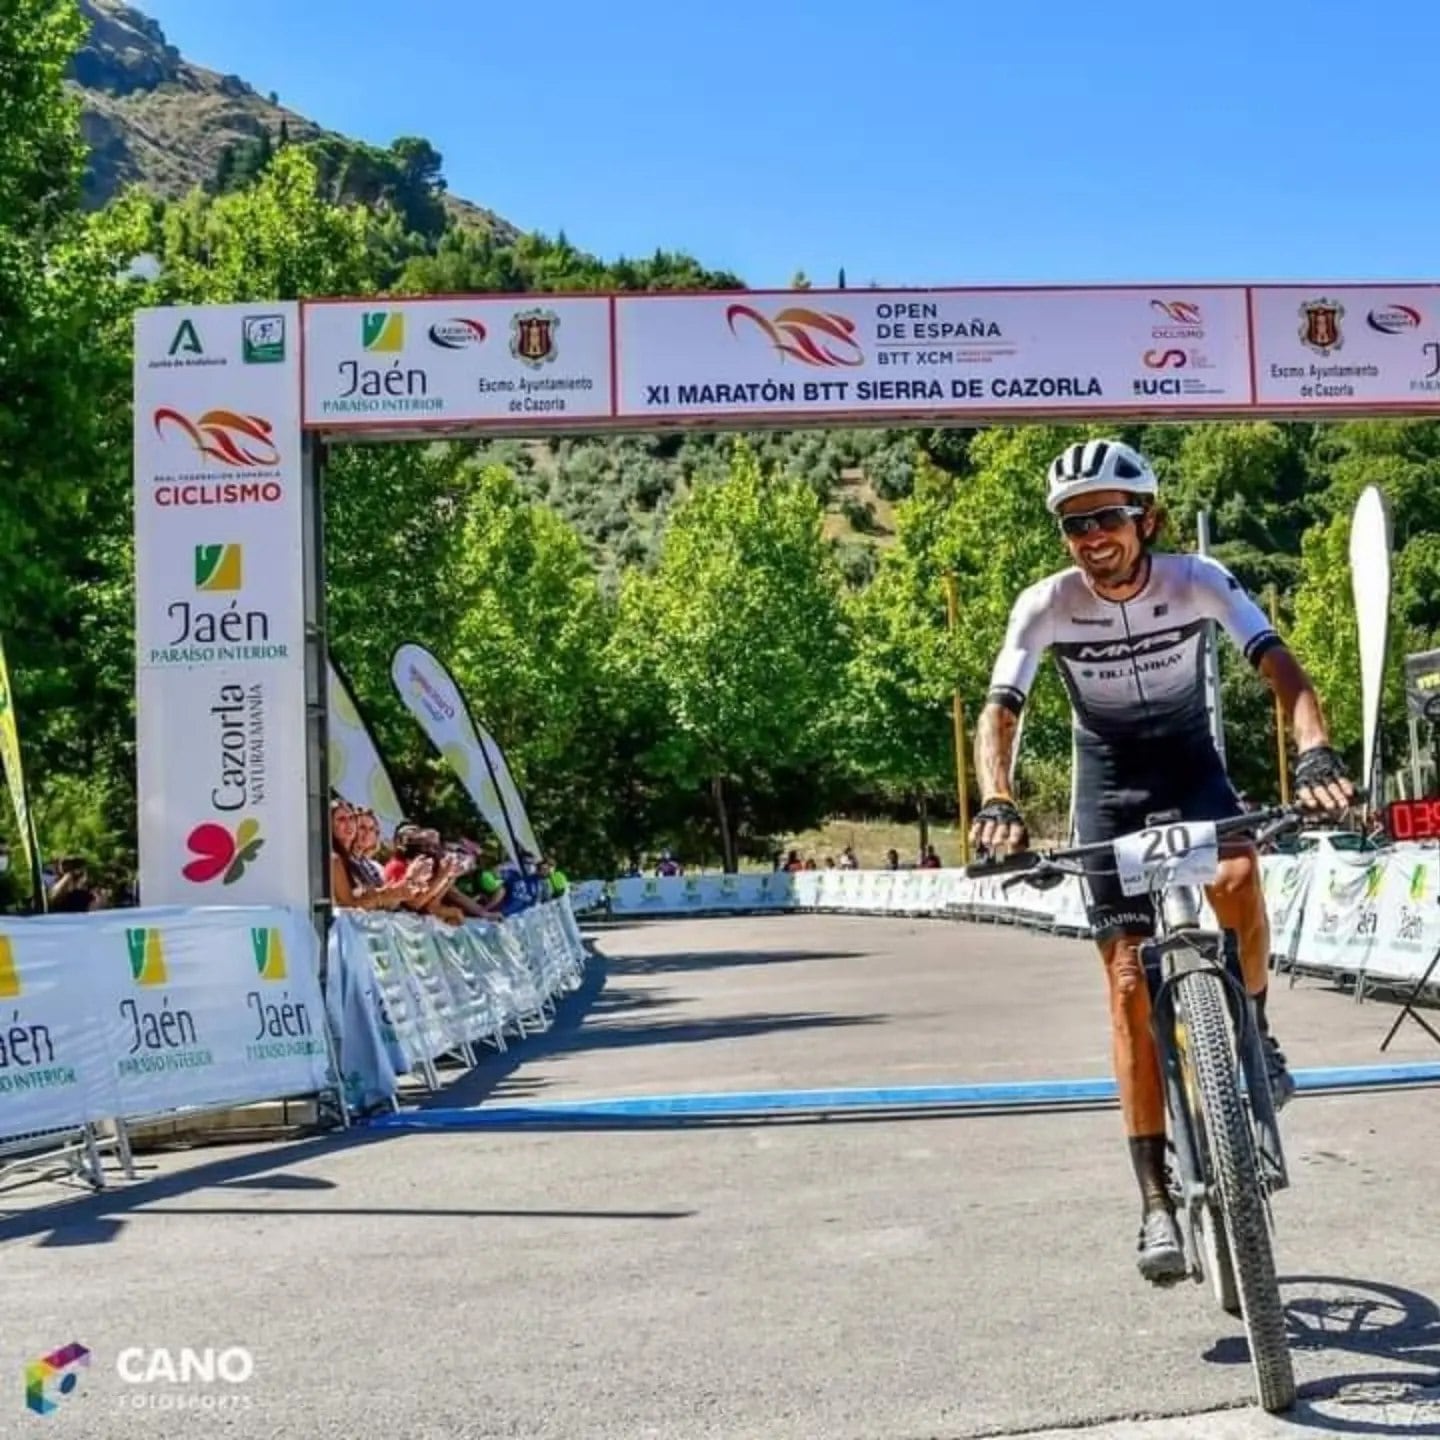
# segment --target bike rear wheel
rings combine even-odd
[[[1296,1389],[1284,1314],[1276,1276],[1265,1199],[1247,1114],[1241,1098],[1236,1059],[1221,976],[1196,971],[1178,979],[1175,995],[1186,1025],[1189,1059],[1197,1086],[1210,1164],[1224,1220],[1215,1237],[1227,1241],[1261,1407],[1271,1413],[1288,1409],[1295,1403]]]

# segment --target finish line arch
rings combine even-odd
[[[321,493],[324,450],[334,444],[695,429],[982,426],[1107,420],[1160,422],[1440,415],[1440,285],[1158,285],[381,297],[143,309],[136,314],[134,376],[137,751],[141,893],[149,905],[276,904],[324,909],[328,901],[327,681]]]

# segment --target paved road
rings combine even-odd
[[[148,1183],[56,1208],[53,1188],[0,1195],[6,1322],[0,1329],[0,1435],[303,1437],[387,1440],[493,1437],[605,1440],[918,1440],[1002,1434],[1113,1440],[1248,1440],[1285,1434],[1440,1435],[1440,1236],[1435,1227],[1439,1096],[1413,1093],[1298,1099],[1285,1116],[1295,1188],[1278,1199],[1279,1257],[1306,1403],[1289,1423],[1247,1409],[1250,1378],[1242,1332],[1198,1287],[1155,1294],[1133,1273],[1133,1189],[1116,1111],[411,1135],[146,1156]],[[466,1102],[1107,1074],[1104,997],[1091,951],[1077,942],[942,922],[799,916],[653,923],[599,931],[601,964],[556,1031],[456,1087]],[[1373,1061],[1391,1012],[1377,1002],[1360,1006],[1312,981],[1276,993],[1270,1011],[1296,1066]],[[255,1373],[243,1386],[124,1385],[114,1371],[123,1347],[248,1347]],[[22,1364],[73,1339],[93,1350],[92,1367],[55,1414],[42,1420],[24,1411]],[[1390,1058],[1439,1058],[1417,1028],[1391,1049]],[[245,1409],[161,1410],[177,1398],[245,1403]]]

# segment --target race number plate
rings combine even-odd
[[[1154,826],[1116,839],[1113,846],[1118,876],[1124,895],[1143,894],[1163,883],[1203,884],[1212,881],[1218,873],[1219,861],[1217,832],[1213,822],[1179,822]]]

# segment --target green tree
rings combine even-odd
[[[130,695],[133,687],[128,569],[129,513],[129,311],[135,298],[119,274],[143,237],[143,216],[131,202],[89,218],[78,209],[83,158],[76,99],[65,91],[63,75],[86,28],[69,0],[17,0],[0,10],[0,318],[0,543],[6,562],[0,577],[0,629],[7,645],[37,824],[47,849],[87,841],[96,833],[131,833],[132,819]],[[92,778],[80,805],[58,802],[58,786],[78,774]]]
[[[653,571],[625,576],[609,662],[638,709],[647,707],[659,728],[645,758],[654,774],[684,788],[707,787],[713,802],[726,870],[736,868],[738,852],[730,791],[757,778],[822,765],[833,745],[832,709],[842,682],[846,646],[840,597],[841,580],[822,534],[822,513],[812,490],[803,483],[761,468],[749,446],[739,442],[725,482],[701,485],[674,508]]]
[[[316,166],[301,147],[289,147],[276,156],[264,173],[251,187],[213,198],[197,190],[185,200],[158,208],[156,244],[163,269],[151,303],[223,303],[252,299],[290,299],[316,295],[361,294],[373,291],[370,222],[362,209],[333,205],[320,194]]]

